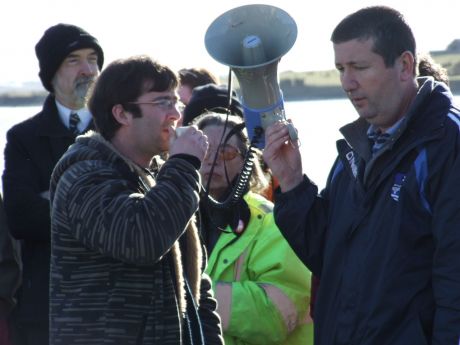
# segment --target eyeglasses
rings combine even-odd
[[[243,155],[239,149],[231,145],[227,144],[225,145],[219,145],[218,150],[217,148],[218,154],[218,158],[221,160],[226,161],[230,161],[234,159],[239,155],[243,157]],[[210,157],[210,158],[214,159],[215,155],[215,150],[211,150],[211,148],[209,148],[207,152],[206,157]]]
[[[136,104],[138,105],[147,104],[160,107],[162,110],[166,111],[170,111],[174,109],[174,108],[180,112],[184,110],[185,106],[182,102],[177,99],[164,98],[166,99],[160,99],[155,101],[135,102],[128,102],[128,104]]]

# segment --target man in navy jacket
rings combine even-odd
[[[416,78],[416,44],[411,30],[400,13],[388,7],[372,7],[362,9],[348,16],[339,23],[332,35],[336,66],[343,88],[359,115],[359,119],[340,129],[345,139],[337,141],[338,157],[333,167],[325,189],[318,196],[317,188],[302,172],[301,158],[297,143],[290,143],[286,123],[276,123],[267,129],[264,157],[280,184],[275,205],[276,222],[298,255],[321,281],[314,315],[316,344],[404,345],[415,344],[459,345],[460,330],[460,118],[458,109],[452,103],[452,96],[447,86],[429,77]]]
[[[23,281],[18,298],[18,305],[15,311],[15,320],[21,345],[33,344],[37,345],[48,344],[48,331],[50,243],[50,213],[49,186],[51,174],[56,164],[78,133],[82,133],[92,126],[91,115],[85,105],[87,91],[98,76],[104,60],[103,52],[96,38],[81,28],[70,24],[58,24],[47,29],[35,48],[40,67],[39,76],[44,87],[49,93],[40,112],[34,116],[12,127],[7,133],[7,141],[4,153],[5,169],[3,173],[3,184],[4,202],[9,228],[13,237],[21,241],[23,268]],[[72,112],[79,115],[79,121],[73,129],[70,120]]]

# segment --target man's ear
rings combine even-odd
[[[398,59],[397,63],[399,64],[399,72],[400,70],[402,80],[409,80],[414,78],[415,74],[415,64],[416,64],[414,55],[409,51],[404,51]]]
[[[132,114],[126,111],[122,105],[121,104],[117,104],[112,107],[112,113],[117,122],[118,122],[123,125],[129,125],[132,119]]]

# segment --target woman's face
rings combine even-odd
[[[232,136],[223,147],[218,148],[221,138],[222,138],[223,126],[212,125],[201,129],[208,138],[209,148],[200,170],[204,186],[208,186],[208,181],[210,178],[209,191],[210,195],[218,199],[224,194],[232,180],[240,173],[243,166],[244,159],[238,147],[240,146],[239,138],[235,135]],[[219,151],[212,176],[210,174],[217,150]],[[225,133],[225,136],[228,132],[228,129]]]

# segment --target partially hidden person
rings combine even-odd
[[[91,115],[86,106],[87,93],[99,74],[104,62],[103,51],[97,39],[82,28],[71,24],[60,23],[47,29],[36,45],[35,50],[39,65],[39,76],[43,86],[49,93],[44,102],[42,110],[37,114],[9,129],[6,136],[6,144],[4,152],[5,166],[2,178],[4,203],[9,229],[13,237],[20,241],[23,266],[22,284],[18,294],[18,304],[13,316],[17,329],[16,333],[21,345],[48,345],[49,307],[50,223],[49,185],[51,174],[57,162],[79,134],[93,127]]]
[[[203,192],[200,209],[202,234],[209,256],[209,263],[207,271],[212,279],[223,329],[225,344],[277,344],[304,345],[313,344],[313,324],[308,312],[310,299],[310,272],[296,255],[282,235],[274,221],[272,203],[261,195],[268,184],[257,157],[258,151],[254,149],[254,165],[249,185],[245,187],[242,197],[235,202],[224,204],[227,199],[235,197],[232,192],[239,175],[243,173],[244,160],[250,149],[248,136],[242,119],[238,116],[209,112],[197,117],[193,123],[208,137],[209,148],[200,170],[207,195]]]

